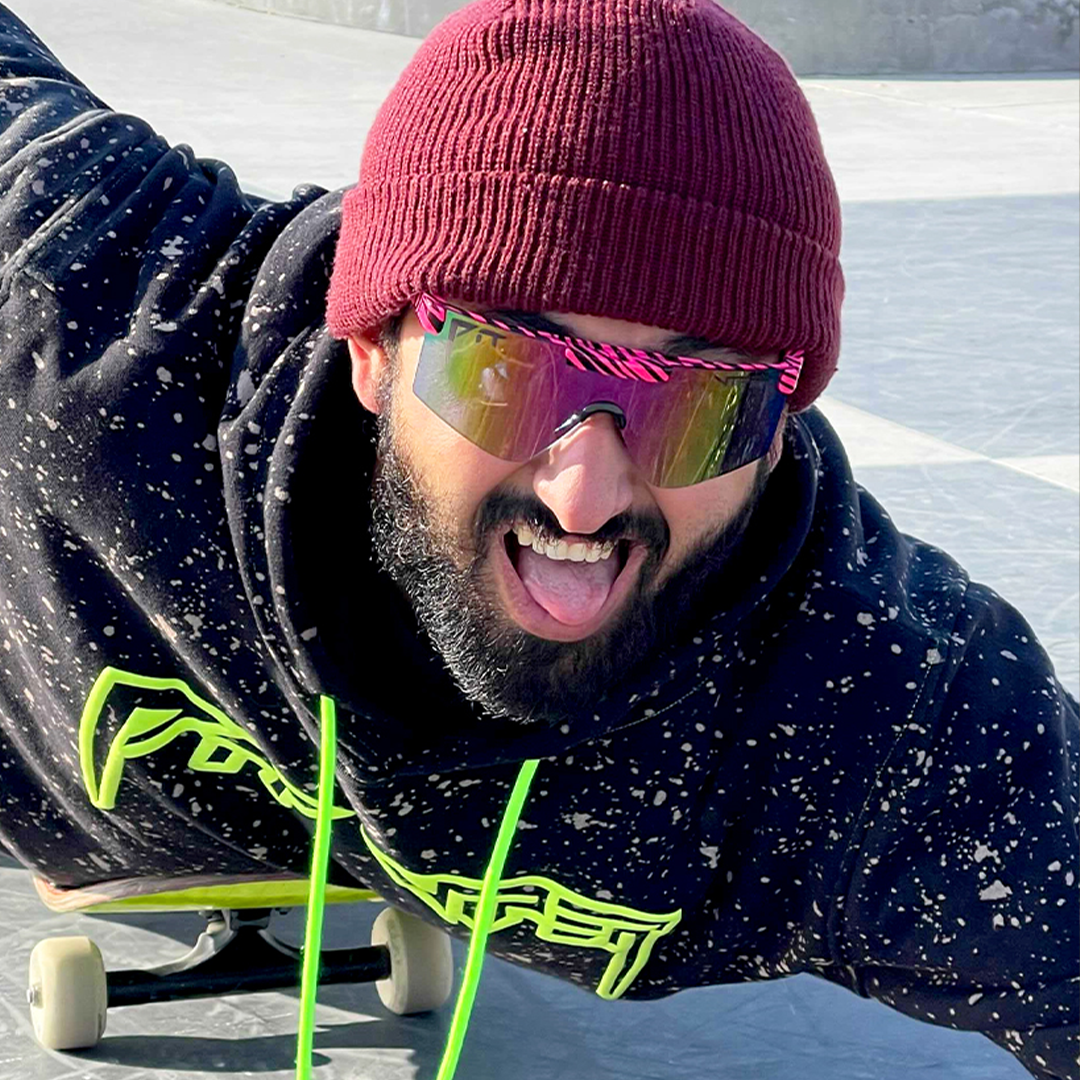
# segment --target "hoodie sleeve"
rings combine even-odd
[[[87,110],[108,108],[105,104],[64,68],[37,36],[4,5],[0,3],[0,77],[3,89],[0,93],[0,132],[3,136],[3,155],[5,162],[40,133],[59,127]]]
[[[125,770],[125,801],[108,813],[93,804],[83,782],[80,727],[89,695],[104,669],[178,679],[253,732],[273,720],[290,732],[296,720],[277,692],[283,668],[270,660],[253,612],[264,596],[246,593],[235,550],[222,469],[249,466],[250,426],[244,429],[244,449],[224,445],[223,418],[253,397],[263,372],[284,348],[279,332],[262,330],[270,310],[255,285],[269,252],[292,221],[324,192],[304,186],[288,201],[251,205],[228,166],[163,140],[143,119],[111,110],[66,71],[22,22],[0,4],[0,495],[0,764],[8,792],[0,814],[0,841],[54,885],[65,887],[122,877],[295,868],[307,847],[306,823],[278,802],[254,817],[243,843],[228,816],[235,785],[207,802],[173,782],[173,757],[146,754]],[[259,754],[289,770],[307,769],[308,740],[277,744],[260,734]],[[293,237],[299,266],[307,246]]]
[[[0,3],[0,303],[21,305],[24,299],[40,310],[65,308],[72,314],[52,329],[53,348],[76,368],[83,359],[97,355],[127,330],[171,323],[170,314],[182,314],[202,285],[214,288],[223,299],[227,289],[219,274],[241,260],[216,265],[256,211],[227,165],[211,159],[198,159],[187,145],[170,146],[142,119],[112,110],[66,70],[29,29]],[[236,329],[234,304],[214,324],[217,342]],[[20,287],[27,284],[35,291],[24,297]]]
[[[1058,683],[1050,660],[1019,613],[984,585],[971,584],[948,647],[930,651],[931,673],[918,708],[899,737],[865,806],[841,925],[839,946],[851,988],[920,1020],[981,1033],[1012,1052],[1038,1080],[1077,1079],[1078,960],[1077,703]]]

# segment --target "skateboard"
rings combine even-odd
[[[64,890],[35,877],[35,889],[47,908],[55,912],[93,913],[198,911],[205,920],[205,929],[184,956],[154,968],[107,971],[99,947],[86,936],[53,937],[40,941],[30,954],[28,998],[35,1037],[48,1050],[71,1050],[94,1047],[104,1035],[108,1009],[136,1004],[300,987],[302,950],[279,940],[269,928],[273,914],[307,904],[308,879],[295,877],[228,878],[210,877],[128,879]],[[414,916],[388,906],[374,919],[369,946],[321,951],[319,984],[374,982],[382,1004],[396,1015],[412,1015],[439,1008],[449,998],[453,984],[453,965],[449,935]],[[327,885],[326,903],[381,901],[381,897],[369,890]]]

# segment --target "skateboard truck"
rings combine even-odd
[[[27,996],[36,1037],[42,1045],[51,1050],[70,1050],[95,1046],[105,1032],[107,1010],[112,1007],[300,987],[302,971],[302,950],[279,940],[269,929],[272,913],[279,908],[205,909],[206,927],[192,948],[181,958],[150,969],[106,971],[101,952],[89,938],[80,936],[50,938],[38,943],[31,955]],[[388,907],[373,922],[369,946],[323,950],[320,957],[319,985],[374,982],[383,1006],[400,1016],[436,1010],[449,998],[453,984],[453,962],[449,938],[443,931],[410,914]]]
[[[203,913],[208,923],[191,950],[179,959],[150,969],[107,972],[107,1003],[109,1007],[299,987],[301,971],[301,950],[278,939],[268,928],[273,908],[242,910],[214,910]],[[384,944],[356,948],[324,950],[320,959],[319,984],[374,982],[391,977],[390,951]]]

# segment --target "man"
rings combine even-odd
[[[810,111],[786,63],[712,3],[481,1],[450,16],[421,47],[371,128],[358,185],[345,195],[302,187],[280,205],[245,198],[228,169],[167,145],[138,120],[107,111],[5,9],[1,243],[3,270],[0,748],[9,799],[0,813],[2,841],[54,887],[191,875],[307,873],[321,695],[339,706],[332,882],[371,885],[395,904],[467,936],[476,907],[437,905],[424,885],[434,875],[460,899],[483,874],[522,762],[539,762],[500,881],[542,897],[544,917],[512,916],[488,940],[490,951],[612,997],[653,998],[694,986],[811,972],[924,1020],[986,1033],[1040,1078],[1076,1076],[1076,709],[1023,617],[938,550],[903,536],[852,477],[838,439],[812,405],[837,364],[841,294],[839,205]]]

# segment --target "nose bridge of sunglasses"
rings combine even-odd
[[[622,431],[627,427],[627,420],[624,410],[616,403],[609,401],[597,401],[575,411],[555,428],[555,434],[560,438],[571,431],[594,415],[605,414],[611,415],[617,430]]]

